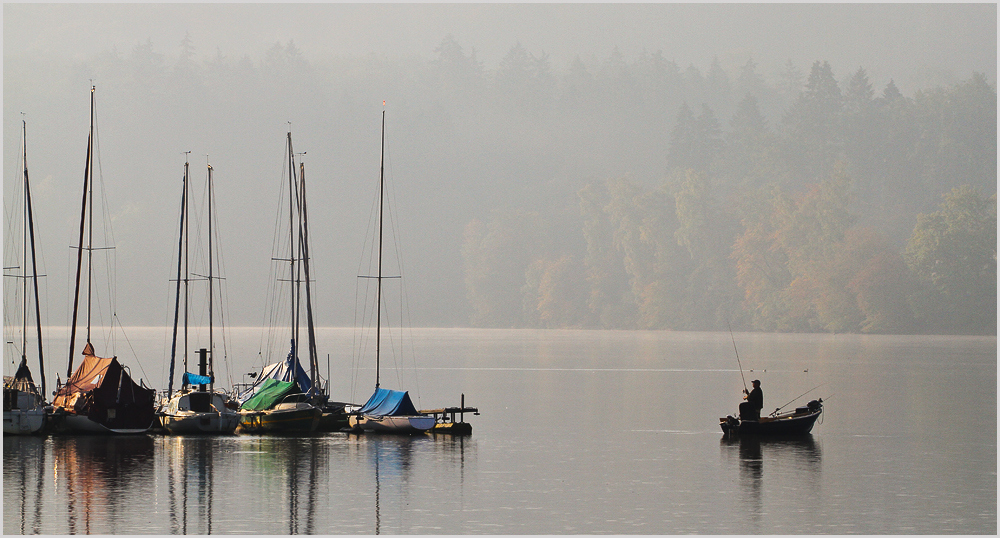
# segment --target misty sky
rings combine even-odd
[[[196,37],[195,45],[201,55],[258,55],[276,42],[294,41],[310,59],[320,55],[406,57],[414,55],[429,58],[444,36],[451,35],[491,69],[518,42],[533,54],[548,53],[556,70],[566,66],[576,57],[606,57],[615,46],[627,58],[658,49],[683,68],[690,64],[706,66],[717,56],[723,65],[742,65],[751,56],[757,64],[779,66],[789,59],[804,68],[820,57],[846,70],[864,66],[875,82],[892,73],[904,94],[917,86],[947,82],[950,77],[963,77],[975,69],[996,80],[996,4],[957,7],[953,4],[636,4],[284,4],[4,4],[4,56],[40,54],[78,58],[115,48],[122,54],[149,40],[161,51],[174,51],[187,32]]]
[[[89,74],[84,67],[96,57],[126,57],[148,41],[169,67],[177,59],[182,39],[189,33],[199,62],[221,55],[258,62],[274,45],[292,42],[309,62],[320,64],[332,57],[433,60],[438,47],[449,34],[490,73],[518,42],[533,56],[548,55],[553,71],[566,72],[577,55],[592,69],[617,50],[628,63],[657,50],[684,69],[693,64],[704,73],[715,58],[731,73],[752,59],[769,80],[790,60],[805,74],[816,60],[830,61],[841,78],[864,66],[878,92],[892,79],[905,95],[927,87],[953,84],[979,71],[996,84],[996,4],[764,4],[360,4],[4,4],[4,193],[17,178],[21,112],[27,113],[32,173],[38,178],[39,214],[46,217],[40,233],[48,261],[47,278],[50,324],[66,324],[74,237],[86,139]],[[285,110],[261,110],[208,125],[163,100],[146,103],[126,86],[97,81],[104,173],[113,187],[127,181],[146,187],[118,189],[112,194],[120,259],[118,283],[129,317],[125,324],[159,324],[168,317],[169,254],[172,250],[179,175],[185,149],[193,151],[192,163],[203,163],[203,155],[211,153],[223,198],[229,196],[230,283],[241,290],[237,299],[237,324],[259,324],[259,297],[266,284],[268,252],[253,251],[270,239],[274,200],[247,188],[225,190],[236,181],[258,181],[257,192],[273,193],[280,171],[286,122],[296,121],[298,147],[308,148],[311,178],[338,180],[334,187],[309,190],[318,229],[337,230],[336,240],[315,255],[330,304],[342,310],[321,315],[324,323],[349,324],[361,240],[346,223],[363,220],[372,188],[360,180],[378,176],[378,106],[386,96],[378,92],[362,118],[288,117]],[[472,208],[446,180],[479,182],[480,198],[503,198],[505,185],[494,177],[464,177],[441,156],[416,153],[433,145],[404,129],[424,121],[418,110],[405,107],[411,87],[391,88],[401,106],[390,109],[390,137],[400,135],[396,166],[423,198],[409,200],[412,248],[414,323],[465,324],[459,247],[462,225],[454,208]],[[32,89],[32,77],[13,78],[38,66],[61,71],[40,77],[53,87]],[[318,136],[341,122],[365,127],[325,138]],[[435,265],[424,252],[446,253],[447,269]],[[137,110],[156,118],[119,117]],[[230,133],[234,125],[250,125],[246,132]],[[382,91],[373,75],[372,92]],[[296,103],[309,111],[315,103]],[[443,226],[440,215],[455,221]]]

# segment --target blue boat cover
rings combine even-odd
[[[377,388],[373,394],[366,403],[358,412],[360,414],[379,416],[409,416],[420,415],[414,406],[406,391],[398,391],[387,389]]]
[[[182,380],[185,385],[197,385],[210,384],[212,380],[210,376],[203,376],[187,372],[186,371],[183,375],[183,380]]]

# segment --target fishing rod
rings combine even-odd
[[[727,326],[729,330],[734,347],[734,349],[738,363],[740,369],[741,377],[744,387],[744,391],[748,393],[748,391],[738,352],[738,351],[729,321],[727,319]]]
[[[779,412],[779,411],[798,399],[812,391],[828,383],[823,383],[817,386],[794,398],[782,406],[778,408],[770,414],[773,416]]]

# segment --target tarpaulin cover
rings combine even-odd
[[[57,392],[53,405],[77,414],[84,415],[109,428],[131,429],[136,428],[148,428],[153,420],[155,411],[153,404],[155,391],[136,384],[131,378],[116,358],[101,358],[94,355],[92,346],[88,343],[84,350],[84,360],[73,374]]]
[[[419,415],[406,391],[398,391],[387,389],[377,388],[373,394],[362,408],[357,412],[360,414],[379,416],[410,416]]]
[[[280,401],[284,396],[293,390],[295,383],[281,381],[271,378],[267,378],[260,386],[260,388],[254,396],[249,399],[241,406],[241,410],[246,410],[259,411],[270,408]]]
[[[292,373],[291,360],[290,358],[283,361],[265,366],[256,380],[254,385],[240,395],[237,402],[244,403],[256,394],[267,379],[272,379],[289,382],[294,382],[298,385],[299,391],[304,393],[308,392],[312,385],[311,381],[309,377],[302,368],[301,363],[298,364],[298,375],[293,378]]]
[[[187,372],[183,373],[183,383],[187,385],[206,385],[212,383],[212,378],[209,376],[204,376]]]

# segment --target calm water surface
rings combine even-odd
[[[420,408],[456,405],[464,392],[467,404],[481,408],[471,437],[424,436],[407,438],[338,434],[298,438],[249,436],[177,437],[167,436],[4,438],[4,534],[517,534],[622,533],[626,534],[997,533],[997,350],[995,338],[735,334],[747,381],[761,379],[766,411],[823,396],[827,411],[810,436],[795,442],[727,441],[721,435],[718,418],[736,412],[743,386],[729,333],[689,333],[415,329],[416,379],[406,382]],[[321,353],[331,352],[334,398],[365,400],[368,371],[350,371],[351,330],[322,330]],[[132,335],[131,346],[143,348],[143,338]]]

